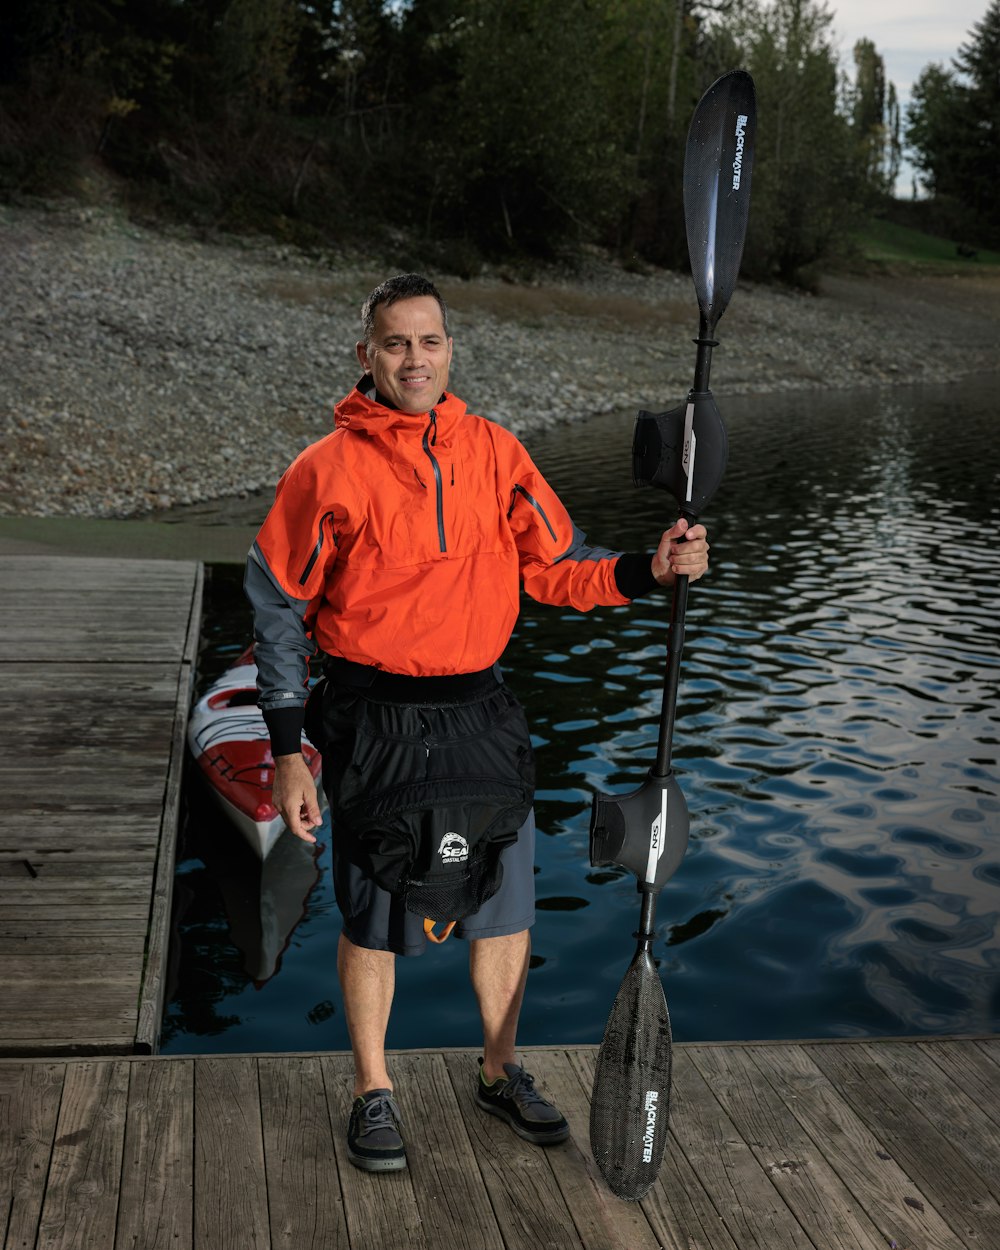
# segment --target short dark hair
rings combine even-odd
[[[410,273],[393,276],[382,283],[372,291],[362,305],[361,316],[363,340],[366,345],[370,343],[374,334],[376,309],[380,306],[389,306],[401,300],[426,296],[431,296],[437,301],[441,311],[445,334],[449,334],[447,306],[441,294],[432,282],[420,274]]]

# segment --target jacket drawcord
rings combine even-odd
[[[429,460],[434,474],[436,493],[436,507],[439,548],[442,553],[446,553],[447,549],[444,521],[443,498],[443,481],[440,464],[430,448],[436,445],[437,431],[437,421],[436,412],[432,409],[429,414],[430,419],[422,440],[423,449]]]

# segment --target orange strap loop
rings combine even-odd
[[[434,932],[436,921],[428,917],[424,919],[423,925],[426,938],[430,941],[436,944],[440,944],[447,940],[455,926],[456,922],[454,920],[447,922],[442,932],[438,934]]]

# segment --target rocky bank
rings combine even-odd
[[[330,429],[333,402],[358,379],[354,347],[360,301],[391,268],[371,257],[315,258],[269,241],[205,242],[183,232],[158,232],[133,224],[115,211],[66,204],[40,209],[0,208],[0,289],[2,293],[0,423],[0,515],[125,516],[271,486],[294,454]],[[553,271],[527,283],[489,274],[473,281],[440,280],[452,311],[456,344],[451,386],[475,409],[523,434],[555,422],[621,409],[672,407],[681,401],[691,382],[698,309],[689,277],[667,272],[631,273],[594,254],[570,276]],[[711,382],[716,394],[797,390],[807,417],[810,390],[942,382],[1000,368],[1000,275],[971,270],[955,275],[828,279],[817,296],[741,283],[720,326]]]

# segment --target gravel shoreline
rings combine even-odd
[[[158,233],[127,221],[114,210],[58,205],[44,209],[0,208],[0,287],[3,293],[0,482],[0,516],[127,516],[271,487],[291,458],[330,428],[332,403],[358,379],[354,352],[359,302],[387,270],[373,258],[351,257],[325,264],[270,241],[207,243],[178,232]],[[452,308],[456,344],[451,387],[477,410],[524,435],[563,420],[636,407],[674,407],[690,387],[698,306],[688,276],[665,272],[632,274],[594,255],[571,278],[554,273],[530,284],[504,282],[499,276],[440,282]],[[799,390],[807,413],[807,391],[950,381],[1000,368],[1000,279],[980,271],[960,277],[840,278],[827,280],[819,297],[741,284],[721,324],[711,383],[716,394]]]

